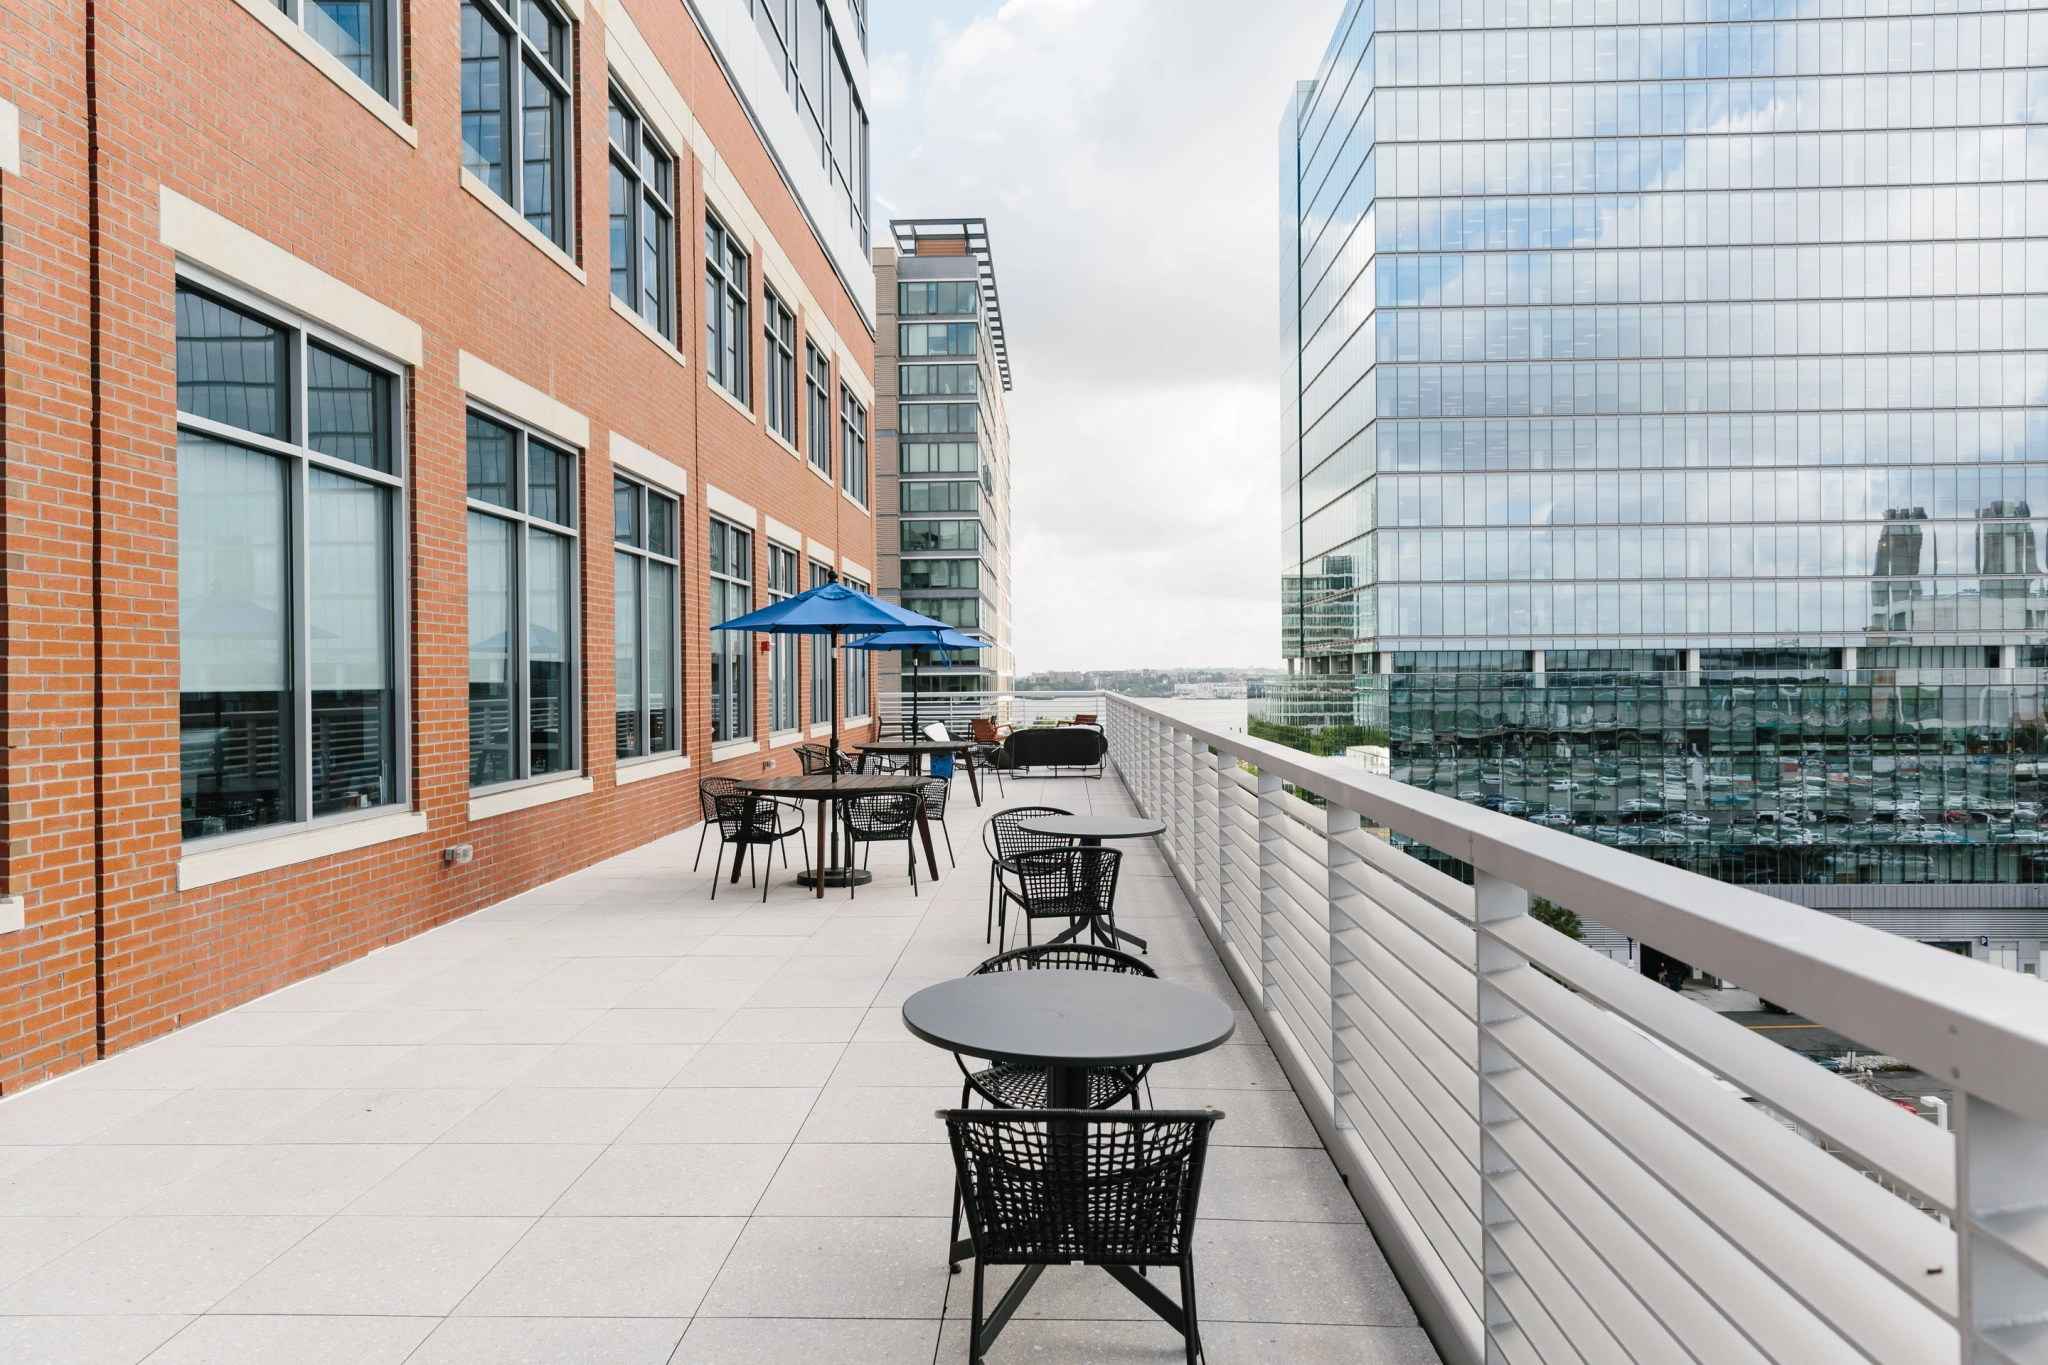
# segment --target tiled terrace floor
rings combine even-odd
[[[984,957],[982,816],[1005,805],[1041,802],[1077,811],[1130,812],[1115,776],[1017,781],[978,812],[963,793],[949,815],[958,868],[914,899],[892,848],[877,849],[878,880],[858,897],[815,899],[779,877],[766,902],[689,870],[698,832],[670,837],[0,1104],[0,1360],[15,1365],[531,1362],[535,1365],[882,1365],[964,1360],[969,1277],[946,1273],[949,1160],[935,1109],[958,1101],[955,1064],[902,1029],[899,1002],[921,985],[963,973]],[[1154,1070],[1156,1104],[1223,1108],[1204,1195],[1197,1273],[1213,1365],[1422,1365],[1436,1358],[1295,1099],[1154,848],[1132,846],[1119,895],[1120,920],[1148,939],[1162,974],[1228,998],[1242,1015],[1231,1045]],[[1181,1360],[1178,1337],[1097,1270],[1050,1270],[990,1356],[999,1361],[1160,1362]]]

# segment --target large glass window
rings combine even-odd
[[[795,352],[796,332],[794,315],[772,290],[764,290],[764,354],[767,428],[794,446],[797,439]]]
[[[611,92],[609,112],[610,179],[609,186],[610,266],[612,294],[671,342],[676,336],[674,297],[674,159],[654,136],[631,103],[615,89]]]
[[[799,727],[800,678],[799,673],[799,636],[785,634],[771,636],[769,718],[770,732],[788,731]],[[803,591],[800,576],[802,560],[797,552],[771,543],[768,547],[768,595],[770,603],[782,601]]]
[[[806,376],[808,456],[812,465],[829,478],[832,470],[833,418],[831,403],[832,383],[830,365],[826,355],[814,344],[806,340]]]
[[[716,743],[753,736],[751,633],[716,630],[717,625],[752,611],[752,533],[715,518],[710,521],[710,620],[712,627],[711,683],[712,687],[712,741]]]
[[[867,409],[843,384],[840,389],[842,438],[841,443],[841,487],[864,507],[868,502],[867,427]]]
[[[716,219],[707,219],[705,237],[706,291],[705,301],[706,369],[712,379],[744,403],[749,402],[748,367],[749,260],[744,250]]]
[[[956,395],[970,396],[978,393],[978,368],[973,365],[950,364],[946,365],[900,365],[899,370],[899,392],[905,396],[940,395]]]
[[[393,102],[395,7],[390,0],[273,0],[279,10],[303,25],[309,35],[337,57],[343,65],[388,101]]]
[[[904,474],[975,474],[979,468],[977,442],[970,441],[932,442],[907,440],[900,443],[900,472]]]
[[[973,323],[920,323],[916,324],[899,324],[899,355],[907,357],[934,355],[973,356],[977,354],[976,336],[978,324]]]
[[[463,0],[461,11],[462,64],[461,101],[465,167],[522,214],[530,225],[565,251],[570,246],[573,161],[568,113],[571,89],[571,41],[567,22],[544,0]]]
[[[813,724],[829,721],[831,714],[831,641],[828,635],[810,635],[810,719]],[[826,565],[813,561],[809,565],[809,587],[817,588],[835,581],[836,573]]]
[[[511,424],[472,412],[467,417],[468,511],[468,580],[470,781],[473,788],[570,771],[577,766],[574,666],[576,579],[575,457]]]
[[[620,759],[675,752],[680,749],[680,579],[677,498],[635,480],[615,476],[613,495],[614,525],[615,756]]]
[[[402,801],[398,702],[397,525],[402,485],[396,452],[398,378],[393,370],[290,321],[181,283],[176,296],[179,524],[181,823],[186,840],[279,825]]]
[[[980,485],[970,480],[931,482],[905,480],[899,484],[900,494],[899,510],[903,512],[977,512],[979,508]]]
[[[955,433],[972,435],[978,432],[978,405],[973,403],[905,403],[901,409],[901,430],[906,434]]]
[[[899,283],[899,314],[906,316],[944,314],[969,315],[977,313],[979,302],[979,286],[974,280],[962,281],[905,281]]]
[[[906,596],[903,601],[904,608],[932,617],[958,629],[970,630],[980,628],[979,598],[973,597],[922,598]]]
[[[841,669],[844,681],[842,714],[846,719],[863,718],[870,714],[869,693],[869,650],[843,649]],[[867,584],[847,578],[846,586],[867,594],[871,590]]]
[[[980,548],[979,523],[975,520],[907,520],[900,521],[901,548],[904,553],[947,551],[974,551]]]
[[[906,591],[918,589],[974,589],[980,586],[979,561],[975,559],[903,559],[901,563],[901,584]]]

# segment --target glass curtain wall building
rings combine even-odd
[[[1005,398],[1012,380],[985,219],[916,219],[891,222],[896,247],[878,252],[877,423],[877,553],[885,593],[905,606],[991,643],[980,655],[918,651],[920,691],[995,691],[1010,687],[1010,465]],[[902,656],[891,653],[880,659],[882,691],[907,690],[911,681]]]
[[[1346,10],[1316,79],[1298,85],[1281,125],[1283,363],[1286,409],[1283,643],[1294,676],[1264,688],[1253,712],[1275,720],[1385,728],[1397,777],[1731,880],[1789,887],[2048,882],[2038,771],[2048,610],[2033,503],[2048,503],[2048,10],[1953,0],[1360,0]],[[1818,904],[1905,906],[1912,896],[1787,893]]]

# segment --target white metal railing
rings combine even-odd
[[[979,718],[1021,727],[1044,721],[1069,719],[1078,714],[1102,714],[1106,693],[1100,690],[1056,691],[916,693],[915,713],[920,728],[936,721],[965,730],[968,721]],[[911,694],[902,692],[880,693],[880,716],[885,734],[899,734],[912,714]]]
[[[1266,742],[1203,728],[1159,704],[1111,695],[1105,709],[1111,759],[1142,810],[1167,824],[1161,842],[1199,917],[1256,1014],[1444,1359],[1456,1365],[1650,1361],[2022,1365],[2048,1361],[2048,984]],[[1954,1084],[1952,1134],[1554,931],[1527,914],[1532,893],[1582,913]],[[1365,822],[1399,831],[1476,869],[1467,886],[1378,838]]]

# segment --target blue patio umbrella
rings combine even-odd
[[[989,643],[969,637],[948,627],[941,626],[937,628],[906,628],[887,631],[847,642],[847,648],[867,650],[914,650],[927,648],[983,650],[990,647]],[[911,734],[913,738],[921,734],[917,722],[917,707],[919,694],[916,684],[918,673],[918,657],[914,652],[911,656]]]
[[[712,630],[755,632],[773,634],[822,634],[830,636],[831,743],[834,754],[838,753],[840,702],[836,655],[841,635],[865,636],[905,629],[947,631],[946,624],[833,581],[742,616],[713,625]]]

